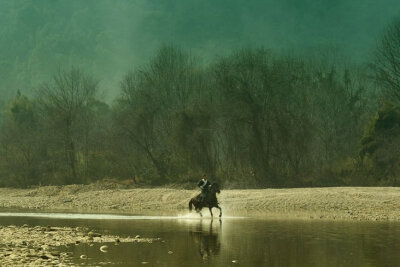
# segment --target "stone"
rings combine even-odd
[[[106,251],[107,253],[108,247],[107,245],[106,245],[104,245],[100,247],[100,251],[105,253]]]
[[[91,232],[88,233],[88,236],[91,237],[99,237],[103,236],[99,233],[96,233],[91,231]]]

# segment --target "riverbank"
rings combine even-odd
[[[388,187],[333,187],[329,188],[264,189],[222,190],[218,197],[222,207],[224,215],[249,216],[270,218],[297,219],[355,220],[360,221],[400,221],[400,188]],[[63,212],[106,213],[116,213],[142,215],[169,215],[186,214],[188,210],[188,200],[197,194],[198,190],[190,190],[166,188],[125,188],[119,185],[111,184],[94,184],[90,185],[49,186],[32,189],[22,189],[0,188],[0,210],[19,210]],[[208,215],[208,211],[204,210],[203,214]]]

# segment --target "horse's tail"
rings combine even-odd
[[[192,211],[193,207],[192,208],[193,200],[192,198],[189,202],[189,211]]]

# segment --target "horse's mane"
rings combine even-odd
[[[220,193],[220,187],[218,183],[215,182],[211,184],[211,188],[215,188],[213,189],[216,190],[217,193]]]

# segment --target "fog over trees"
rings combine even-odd
[[[263,17],[258,9],[266,8],[263,4],[249,4],[242,10],[236,0],[231,3],[233,10],[231,14],[220,11],[228,4],[217,1],[214,7],[220,17],[201,11],[193,16],[194,23],[185,12],[194,4],[160,4],[156,1],[117,1],[112,6],[101,0],[97,6],[90,1],[43,1],[36,5],[31,1],[0,1],[0,19],[7,23],[1,26],[0,35],[11,43],[0,42],[3,49],[0,55],[0,186],[27,187],[37,185],[87,183],[106,178],[131,179],[134,175],[139,183],[150,185],[181,184],[194,183],[203,173],[226,187],[284,187],[362,185],[399,185],[400,178],[400,20],[382,21],[380,34],[376,29],[376,42],[363,43],[368,35],[360,39],[360,51],[356,51],[357,43],[353,37],[347,39],[352,43],[342,44],[339,37],[351,36],[344,30],[331,41],[334,45],[317,45],[316,40],[297,42],[303,49],[290,50],[290,42],[285,42],[283,51],[275,42],[264,42],[269,34],[279,40],[278,31],[270,32],[258,38],[238,27],[248,23],[253,31],[271,23],[266,19],[257,22],[256,17]],[[222,34],[212,27],[198,29],[192,34],[184,35],[183,21],[208,26],[207,18],[232,20],[230,31]],[[307,4],[296,9],[286,1],[277,8],[296,16]],[[252,13],[255,17],[242,17],[236,28],[231,16]],[[232,43],[235,35],[249,38],[251,43]],[[166,37],[167,26],[174,30],[176,42]],[[169,9],[180,16],[170,18],[164,12]],[[320,30],[317,26],[303,34],[309,36]],[[279,28],[292,30],[290,21]],[[353,6],[342,2],[340,10]],[[134,7],[142,11],[129,16]],[[201,9],[206,7],[196,2],[195,8]],[[205,38],[198,42],[196,33]],[[344,20],[350,20],[348,14],[343,13]],[[221,21],[222,29],[229,29]],[[152,41],[158,33],[161,38]],[[305,17],[306,24],[313,20]],[[293,33],[294,39],[302,37]]]

